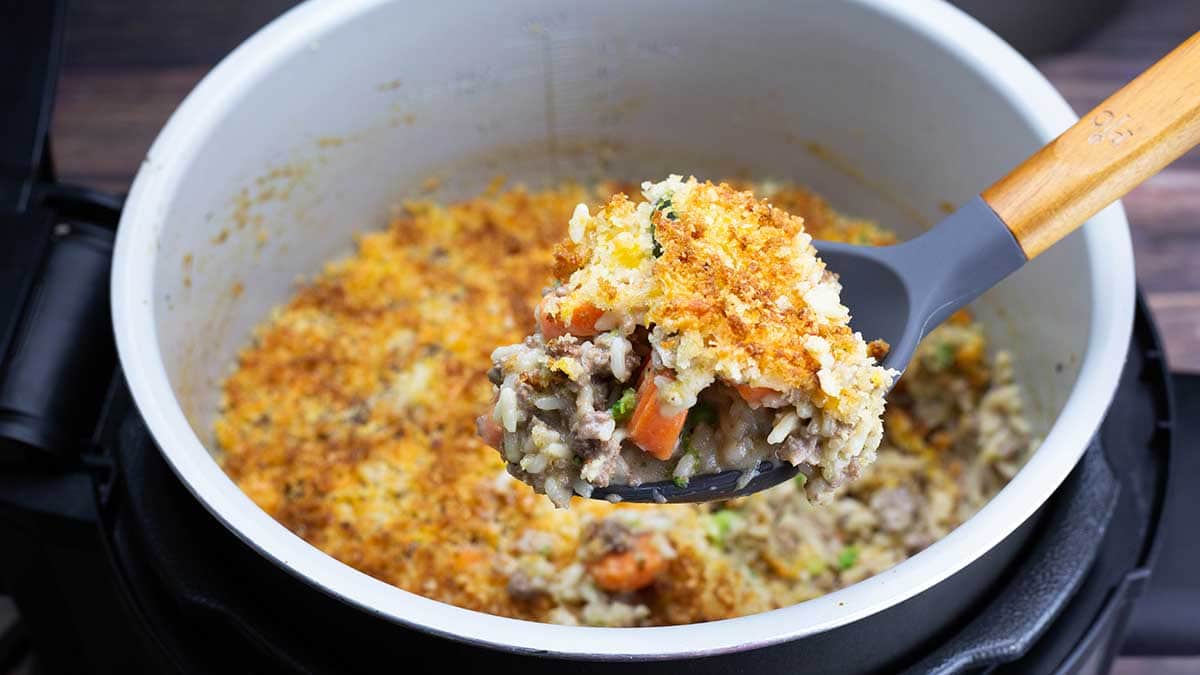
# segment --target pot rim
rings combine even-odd
[[[743,617],[690,625],[641,628],[570,627],[501,617],[449,605],[391,586],[332,558],[283,527],[252,502],[220,468],[187,422],[168,379],[157,337],[153,294],[157,243],[167,205],[185,181],[189,165],[223,112],[265,73],[313,44],[315,36],[388,0],[313,0],[282,15],[232,52],[186,97],[152,145],[130,191],[118,230],[111,283],[114,327],[120,359],[132,395],[161,452],[184,484],[214,516],[252,548],[325,593],[388,620],[445,637],[516,652],[590,659],[663,659],[736,652],[805,637],[867,617],[928,589],[986,553],[1034,513],[1072,470],[1099,425],[1116,388],[1131,331],[1134,301],[1134,270],[1130,234],[1120,203],[1101,212],[1083,228],[1093,303],[1087,345],[1076,382],[1041,447],[1014,478],[976,514],[933,545],[887,571],[827,595],[792,606]],[[947,3],[909,3],[904,0],[849,0],[889,18],[928,39],[999,91],[1046,142],[1075,121],[1075,114],[1051,84],[1013,48],[967,15]]]

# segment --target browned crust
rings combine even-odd
[[[686,204],[676,209],[677,219],[668,218],[665,211],[655,211],[652,218],[663,252],[653,271],[662,289],[662,299],[647,318],[670,332],[698,331],[719,350],[755,363],[769,380],[812,392],[820,391],[815,375],[821,367],[803,346],[809,336],[818,335],[829,341],[835,353],[853,350],[855,337],[846,323],[821,322],[796,293],[790,292],[803,279],[795,256],[815,256],[812,246],[796,247],[797,237],[805,232],[803,218],[786,212],[729,185],[706,182],[695,186]],[[730,229],[708,225],[714,219],[731,219],[745,226]],[[781,309],[775,301],[782,295],[790,295],[791,308]]]
[[[493,396],[485,375],[493,347],[518,341],[533,328],[533,308],[553,271],[552,246],[563,238],[574,205],[614,192],[610,185],[593,192],[569,185],[540,192],[515,189],[448,206],[414,202],[384,230],[361,236],[354,256],[331,264],[259,328],[224,387],[224,399],[216,430],[225,470],[260,507],[294,532],[336,558],[386,582],[441,601],[496,614],[533,619],[543,618],[545,599],[518,600],[509,595],[500,561],[525,529],[559,532],[563,541],[550,555],[557,565],[573,559],[583,521],[608,514],[618,507],[584,500],[561,512],[523,485],[496,489],[503,461],[476,438],[473,421]],[[680,552],[658,583],[637,598],[652,608],[651,624],[720,619],[774,606],[766,599],[751,595],[737,571],[676,540]],[[420,363],[428,363],[434,372],[423,394],[403,405],[386,403],[395,378]]]

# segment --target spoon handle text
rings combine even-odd
[[[1200,33],[1196,34],[1095,108],[1067,130],[981,194],[984,199],[1009,228],[1029,259],[1034,258],[1094,215],[1200,142]]]

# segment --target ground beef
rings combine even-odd
[[[614,425],[613,418],[610,412],[606,410],[579,413],[575,420],[574,431],[576,438],[584,440],[604,440],[612,434]]]
[[[582,538],[588,557],[593,558],[598,558],[614,552],[622,552],[628,550],[632,544],[633,534],[628,525],[615,519],[610,518],[589,523],[584,529]]]
[[[569,335],[566,335],[546,341],[545,350],[550,357],[557,358],[567,358],[579,360],[580,353],[582,348],[579,341],[576,337]],[[533,348],[539,348],[536,342],[532,345],[528,344],[533,338],[525,338],[526,346]]]
[[[911,528],[915,520],[917,508],[917,498],[905,487],[894,487],[880,490],[871,496],[870,505],[878,516],[883,529],[890,532],[902,532]]]
[[[803,464],[816,465],[821,460],[817,448],[817,437],[809,435],[791,434],[784,442],[783,447],[778,453],[779,457],[795,466]]]
[[[585,371],[589,376],[601,372],[608,372],[610,364],[610,354],[609,349],[603,348],[597,344],[589,342],[584,342],[579,351],[579,360]]]
[[[518,570],[510,574],[507,585],[507,592],[514,599],[520,601],[528,601],[533,600],[548,593],[548,590],[541,581],[532,579],[522,571]]]
[[[502,384],[504,380],[504,375],[501,368],[498,366],[494,366],[488,369],[487,374],[488,379],[493,385],[498,386]]]

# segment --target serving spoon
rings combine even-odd
[[[821,241],[813,242],[828,268],[840,275],[842,303],[852,310],[852,328],[869,339],[882,338],[892,346],[882,365],[904,372],[921,338],[955,312],[986,291],[1200,142],[1200,33],[1196,33],[998,181],[921,236],[895,246],[869,247]],[[667,481],[594,489],[592,497],[633,502],[698,502],[722,500],[763,490],[796,476],[798,469],[778,459],[761,461],[752,477],[742,485],[742,470],[693,476],[684,488]]]

